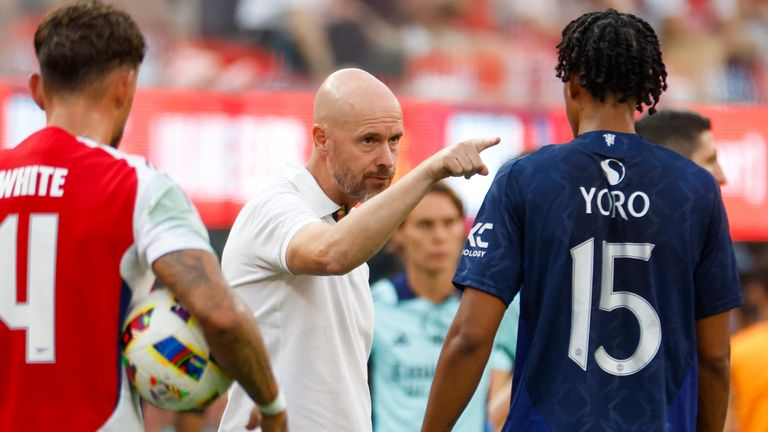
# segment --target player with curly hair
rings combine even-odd
[[[423,431],[449,431],[476,387],[505,309],[519,291],[520,317],[510,410],[503,431],[722,431],[728,397],[729,310],[742,303],[728,225],[717,182],[707,171],[671,150],[656,145],[635,134],[633,113],[647,108],[653,113],[667,82],[657,36],[647,23],[632,15],[608,10],[583,15],[566,26],[558,50],[557,76],[563,81],[566,113],[575,137],[569,144],[547,146],[502,168],[485,198],[467,242],[454,281],[465,293],[445,342],[431,390]]]

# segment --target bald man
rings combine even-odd
[[[498,143],[498,139],[465,141],[438,152],[416,167],[391,187],[403,127],[402,112],[398,100],[389,88],[371,75],[358,69],[347,69],[334,72],[321,86],[314,101],[313,151],[305,170],[296,173],[258,194],[242,210],[233,227],[223,254],[223,272],[252,309],[261,329],[276,375],[290,407],[289,426],[292,431],[371,431],[371,407],[366,365],[372,341],[373,311],[366,261],[375,254],[435,182],[449,176],[469,176],[488,173],[479,156],[482,150]],[[243,417],[254,405],[240,387],[234,386],[229,394],[229,401],[220,426],[221,431],[241,430]],[[359,201],[364,204],[347,214]]]

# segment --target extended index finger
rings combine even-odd
[[[494,137],[496,138],[480,139],[474,140],[474,144],[477,151],[480,152],[484,151],[486,149],[496,145],[500,143],[500,137]]]

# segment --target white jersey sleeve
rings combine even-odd
[[[179,186],[166,175],[150,168],[140,169],[139,184],[134,222],[134,230],[135,242],[140,262],[149,267],[157,259],[166,254],[180,250],[193,249],[212,251],[207,232],[196,210]]]
[[[138,182],[133,220],[134,242],[124,255],[120,267],[121,275],[133,292],[133,302],[137,302],[147,295],[155,279],[152,269],[153,262],[165,254],[188,249],[212,251],[206,230],[197,212],[181,190],[168,176],[153,169],[140,157],[126,157],[136,170]]]

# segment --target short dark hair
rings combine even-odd
[[[667,73],[662,57],[658,39],[652,27],[645,21],[631,14],[620,13],[612,8],[602,12],[593,12],[585,14],[569,23],[562,32],[562,41],[557,45],[558,52],[557,77],[566,83],[574,75],[578,76],[580,84],[590,92],[593,97],[603,101],[608,93],[618,97],[620,102],[635,101],[637,111],[643,112],[643,105],[649,106],[649,112],[654,113],[661,94],[667,87],[666,81]]]
[[[60,7],[47,15],[36,31],[34,38],[35,51],[39,61],[44,85],[50,90],[76,91],[82,89],[95,78],[99,78],[116,68],[125,66],[138,67],[144,58],[146,47],[144,38],[135,21],[126,13],[100,1],[85,1]]]
[[[711,129],[711,120],[692,111],[668,110],[661,110],[655,114],[643,117],[635,123],[636,132],[651,142],[668,148],[686,157],[690,158],[698,147],[700,134]]]
[[[438,194],[446,196],[456,208],[458,212],[461,219],[465,218],[465,211],[463,202],[457,193],[449,186],[443,182],[439,182],[432,184],[424,196],[431,194]],[[404,226],[408,216],[401,222],[400,227]]]
[[[455,207],[459,213],[460,219],[464,220],[465,212],[463,202],[457,193],[449,186],[444,182],[439,182],[432,184],[425,195],[426,196],[430,194],[439,194],[447,197]],[[401,246],[391,241],[387,249],[392,253],[400,255],[403,251]],[[400,223],[400,228],[404,228],[406,220],[411,216],[409,215]]]

